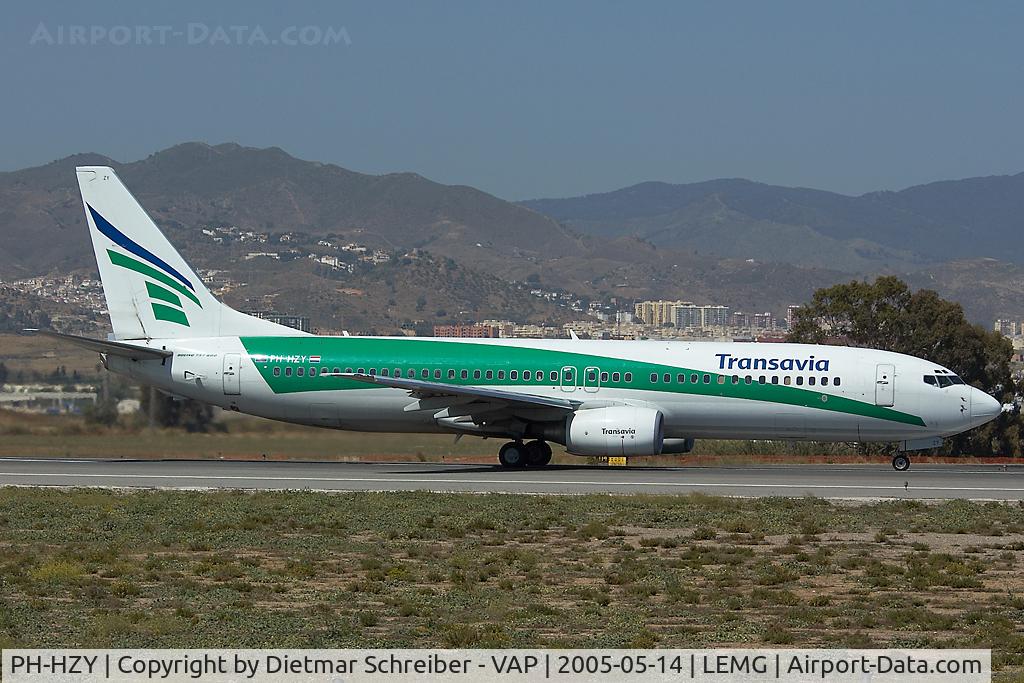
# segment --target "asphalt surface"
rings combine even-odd
[[[810,495],[836,499],[938,499],[961,498],[996,500],[1024,500],[1024,466],[976,465],[916,465],[906,472],[896,472],[886,463],[867,465],[774,465],[654,468],[574,466],[549,466],[541,469],[506,470],[496,466],[459,464],[407,463],[258,462],[180,460],[146,461],[21,458],[0,458],[0,486],[56,486],[125,488],[356,491],[408,491],[412,490],[546,494],[560,493],[683,494],[692,492],[749,497]]]

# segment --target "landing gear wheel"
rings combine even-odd
[[[501,447],[498,455],[499,461],[503,467],[510,468],[521,468],[526,466],[527,460],[527,451],[525,446],[520,442],[508,442]]]
[[[527,466],[534,467],[541,467],[546,465],[550,462],[552,455],[551,447],[544,440],[534,440],[525,445]]]
[[[900,454],[893,457],[892,464],[893,468],[898,471],[905,471],[909,469],[911,464],[908,456]]]

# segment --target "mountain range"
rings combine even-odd
[[[685,249],[718,258],[753,258],[827,267],[849,272],[873,272],[886,269],[902,269],[966,258],[994,257],[1024,265],[1024,173],[1013,175],[938,182],[905,189],[850,196],[813,189],[781,187],[739,179],[724,179],[690,184],[644,183],[610,192],[563,199],[538,199],[521,203],[582,233],[606,237],[633,235],[662,247]]]
[[[566,292],[596,300],[656,297],[721,303],[748,311],[774,310],[806,300],[817,287],[881,273],[895,273],[961,301],[971,318],[987,324],[996,316],[1024,316],[1024,245],[1020,240],[1024,174],[953,181],[853,197],[810,189],[778,187],[744,180],[718,180],[688,185],[645,183],[609,193],[512,203],[468,186],[443,185],[409,172],[370,176],[334,165],[296,159],[279,148],[256,149],[233,144],[184,143],[131,163],[118,163],[100,154],[77,154],[39,167],[0,173],[0,278],[8,280],[43,274],[94,270],[74,173],[75,165],[111,165],[170,238],[197,267],[224,270],[245,284],[225,296],[234,305],[272,297],[277,308],[309,313],[321,327],[392,332],[415,323],[509,317],[535,321],[564,321],[576,315],[529,291]],[[228,225],[273,236],[293,233],[306,251],[325,252],[320,243],[357,243],[415,257],[352,272],[330,272],[308,260],[245,260],[246,252],[272,250],[268,245],[213,243],[201,230]]]

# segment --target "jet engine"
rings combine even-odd
[[[664,441],[663,414],[656,409],[625,406],[579,410],[567,418],[565,429],[565,444],[568,452],[577,455],[607,456],[657,455],[662,452]]]

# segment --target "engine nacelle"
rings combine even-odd
[[[565,430],[565,444],[568,452],[577,455],[608,456],[657,455],[662,452],[664,440],[663,414],[656,409],[625,406],[615,406],[578,411],[567,418]]]
[[[671,454],[686,454],[691,452],[695,445],[695,439],[691,438],[682,439],[676,438],[669,438],[664,440],[663,448],[661,453],[662,455]]]

